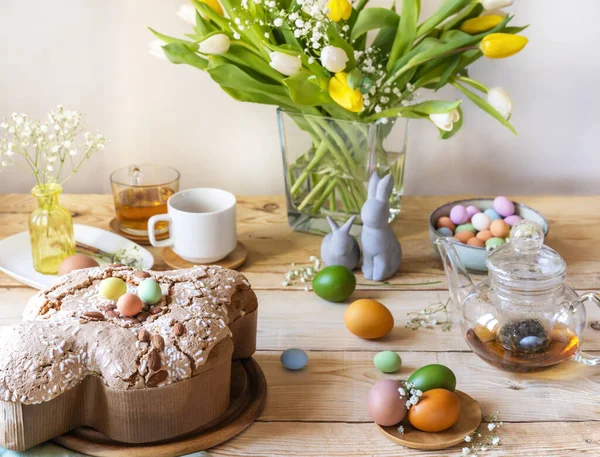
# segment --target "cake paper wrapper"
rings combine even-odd
[[[161,387],[136,390],[121,391],[108,388],[95,376],[89,376],[78,385],[49,401],[32,405],[25,405],[18,402],[0,401],[0,445],[11,450],[22,451],[81,426],[90,426],[114,440],[126,443],[145,443],[165,440],[191,432],[216,419],[228,409],[230,398],[231,360],[252,356],[255,350],[257,312],[253,311],[230,324],[233,336],[222,341],[213,348],[206,364],[200,367],[192,378]]]

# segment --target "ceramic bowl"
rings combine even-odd
[[[483,211],[493,207],[493,198],[476,198],[454,201],[441,206],[432,212],[429,218],[429,230],[432,243],[441,236],[436,232],[435,223],[438,218],[444,216],[449,216],[451,208],[457,204],[461,204],[465,207],[471,205],[475,206]],[[485,248],[476,247],[463,244],[457,241],[455,247],[461,260],[467,269],[480,272],[486,272],[487,268],[485,262],[488,252]],[[535,210],[525,205],[515,202],[516,214],[523,218],[537,222],[543,229],[545,236],[547,235],[549,226],[545,217]],[[434,243],[434,248],[437,253],[437,248]]]

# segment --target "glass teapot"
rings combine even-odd
[[[541,227],[532,221],[525,220],[513,226],[510,235],[510,242],[492,251],[487,257],[488,279],[475,286],[458,256],[452,238],[439,238],[436,243],[442,257],[452,299],[461,313],[461,328],[466,341],[474,352],[491,365],[508,371],[525,372],[539,371],[571,358],[588,365],[600,365],[600,357],[594,357],[580,351],[586,323],[585,301],[593,301],[600,307],[600,296],[594,293],[586,293],[580,297],[565,283],[566,263],[558,253],[543,244],[544,236]]]

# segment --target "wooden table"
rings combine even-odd
[[[269,388],[267,405],[259,420],[238,437],[210,451],[211,456],[369,456],[460,455],[460,447],[443,452],[426,453],[405,449],[383,438],[370,420],[365,405],[366,392],[373,383],[387,376],[377,372],[372,363],[375,353],[386,348],[401,353],[404,365],[398,375],[404,378],[421,365],[437,362],[447,365],[456,372],[459,388],[479,400],[485,415],[499,410],[507,434],[501,446],[485,455],[504,456],[551,456],[600,455],[600,367],[587,367],[571,362],[541,373],[521,375],[502,372],[486,364],[470,352],[460,333],[456,312],[452,317],[455,324],[450,332],[433,329],[410,330],[404,327],[407,312],[420,310],[431,302],[446,299],[448,295],[440,261],[428,240],[427,217],[431,210],[455,197],[408,197],[404,199],[402,213],[393,226],[402,243],[404,255],[401,271],[393,281],[407,283],[442,280],[433,286],[374,288],[361,286],[352,298],[371,297],[384,303],[393,313],[397,325],[390,335],[378,341],[361,340],[348,332],[342,323],[345,305],[328,303],[299,287],[282,287],[282,280],[291,263],[307,262],[310,256],[319,254],[320,237],[293,232],[288,228],[283,197],[244,197],[239,199],[238,220],[239,237],[251,251],[243,270],[259,296],[258,360],[267,376]],[[518,200],[537,209],[549,218],[550,232],[547,242],[565,258],[569,266],[568,282],[579,291],[600,289],[600,197],[514,197]],[[65,195],[61,202],[72,211],[76,223],[92,225],[106,229],[114,213],[111,197],[106,195]],[[0,195],[0,238],[25,230],[33,202],[28,195]],[[4,276],[0,276],[0,324],[18,323],[24,304],[35,291]],[[300,372],[287,372],[279,362],[280,351],[296,346],[309,352],[309,366]],[[585,335],[584,349],[600,355],[600,331],[590,328],[590,322],[600,320],[600,310],[588,306],[588,326]],[[166,267],[157,257],[156,269]]]

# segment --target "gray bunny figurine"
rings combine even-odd
[[[321,249],[321,257],[326,266],[336,265],[340,265],[344,266],[352,271],[358,264],[360,259],[360,250],[357,240],[349,233],[356,216],[353,216],[347,220],[341,228],[338,225],[333,219],[327,216],[327,220],[333,232],[326,235],[322,242]]]
[[[389,200],[393,187],[392,177],[390,173],[381,179],[376,171],[371,175],[368,187],[368,198],[361,210],[363,225],[361,240],[363,255],[363,261],[362,270],[365,278],[369,280],[382,281],[393,276],[399,268],[401,262],[402,252],[401,245],[392,230],[388,222],[390,210],[389,205]]]

